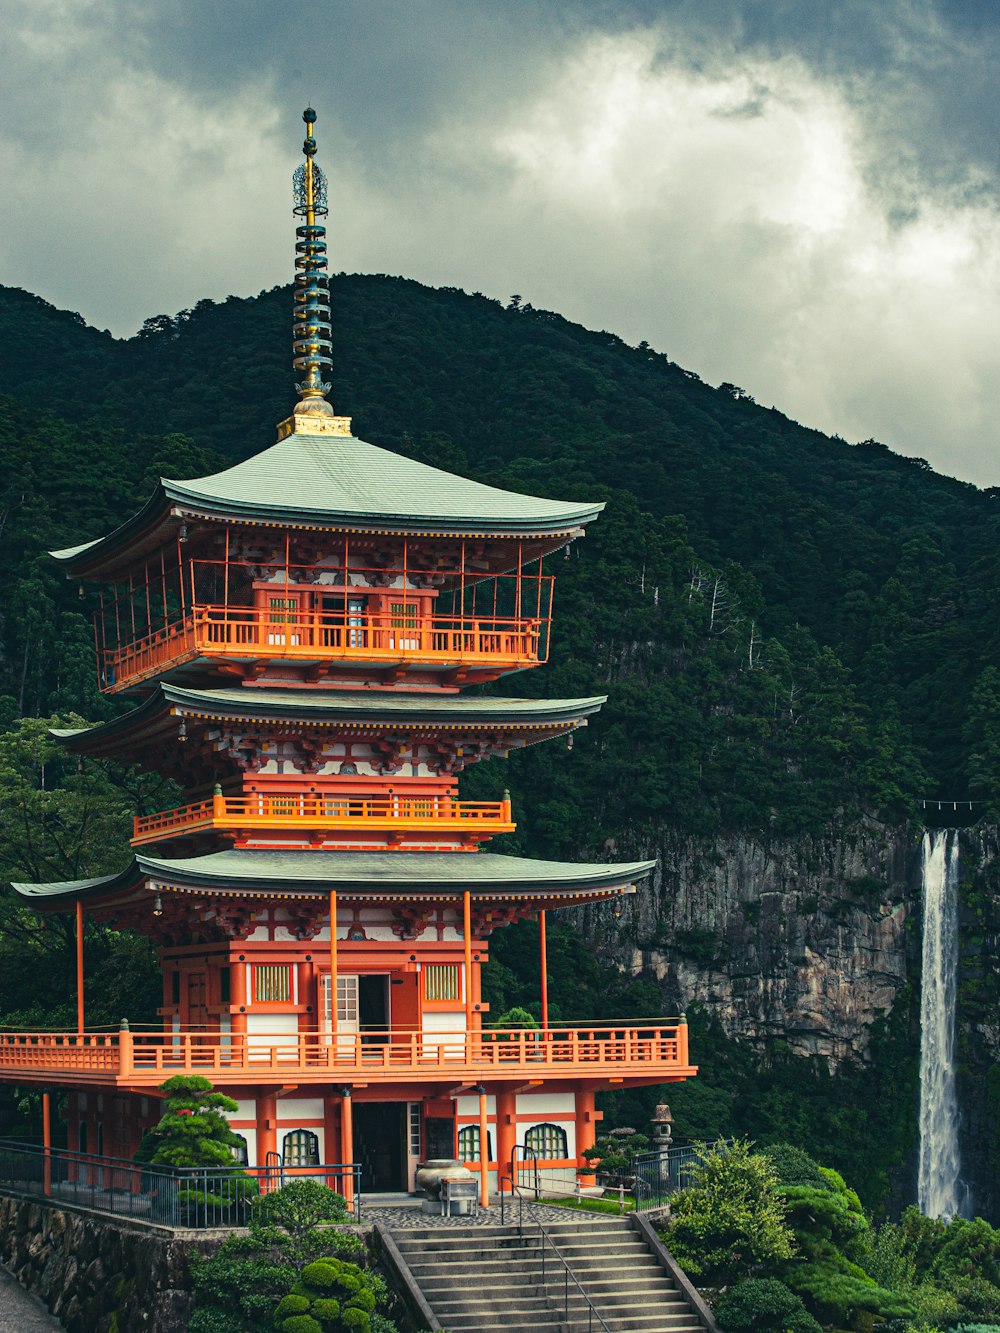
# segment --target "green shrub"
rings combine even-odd
[[[215,1307],[196,1308],[188,1325],[188,1333],[244,1333],[246,1325],[241,1317]]]
[[[760,1266],[790,1259],[796,1250],[792,1233],[786,1223],[787,1204],[776,1191],[777,1173],[769,1159],[751,1152],[749,1143],[736,1141],[728,1150],[704,1150],[702,1159],[691,1173],[691,1184],[673,1196],[671,1223],[664,1235],[665,1243],[691,1273],[717,1285],[750,1275]]]
[[[310,1315],[306,1314],[293,1316],[283,1321],[280,1326],[284,1333],[323,1333],[322,1325]]]
[[[825,1182],[819,1166],[812,1157],[799,1147],[786,1143],[777,1143],[760,1149],[760,1154],[770,1160],[774,1166],[780,1183],[784,1185],[808,1185],[823,1189]]]
[[[802,1300],[783,1283],[773,1278],[749,1278],[736,1283],[715,1308],[716,1320],[722,1328],[737,1330],[765,1329],[787,1330],[792,1327],[792,1319],[797,1316],[796,1333],[820,1333],[819,1325],[805,1310]]]
[[[341,1318],[342,1325],[347,1328],[353,1329],[370,1330],[370,1319],[368,1313],[354,1308],[345,1310]]]
[[[309,1298],[295,1293],[284,1296],[279,1303],[274,1313],[274,1317],[276,1321],[289,1316],[306,1312],[310,1307]]]
[[[333,1298],[319,1298],[313,1302],[311,1309],[313,1317],[325,1323],[332,1323],[341,1317],[341,1303]],[[308,1308],[308,1300],[306,1303]]]

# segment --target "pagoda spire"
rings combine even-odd
[[[292,417],[279,425],[279,439],[291,433],[350,435],[350,419],[336,416],[326,396],[332,386],[322,378],[332,367],[331,317],[327,260],[326,228],[320,221],[328,215],[326,177],[316,161],[317,144],[313,131],[317,116],[312,107],[307,107],[302,116],[307,131],[303,144],[304,161],[297,167],[293,177],[294,214],[297,218],[293,326],[293,366],[303,376],[296,386],[301,396]]]

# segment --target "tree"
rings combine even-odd
[[[215,1091],[210,1081],[202,1076],[176,1075],[159,1086],[166,1097],[166,1109],[157,1126],[143,1137],[135,1158],[155,1166],[173,1167],[180,1173],[176,1196],[181,1207],[198,1216],[206,1211],[218,1211],[242,1222],[248,1199],[258,1191],[257,1181],[235,1167],[232,1149],[242,1142],[222,1113],[236,1111],[239,1105],[231,1098]],[[183,1173],[189,1168],[210,1168],[204,1175]]]
[[[691,1175],[691,1183],[673,1197],[670,1224],[663,1237],[666,1244],[693,1275],[713,1284],[727,1283],[767,1265],[791,1258],[795,1251],[794,1239],[786,1220],[787,1207],[776,1189],[778,1174],[771,1161],[752,1152],[748,1141],[736,1141],[727,1149],[705,1149]]]

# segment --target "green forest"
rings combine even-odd
[[[585,329],[513,297],[508,304],[393,277],[340,275],[334,279],[334,403],[364,439],[495,485],[561,498],[608,501],[604,516],[556,567],[555,629],[549,666],[499,683],[499,691],[560,697],[608,693],[610,699],[573,748],[542,746],[464,775],[471,799],[512,791],[519,830],[496,849],[555,858],[599,858],[650,845],[658,828],[707,837],[744,832],[761,841],[825,836],[869,818],[915,827],[922,798],[972,799],[979,818],[1000,816],[1000,493],[957,482],[872,440],[853,444],[806,429],[729,383],[713,388],[651,347]],[[185,479],[265,449],[293,403],[289,287],[149,318],[135,337],[121,341],[21,290],[0,287],[0,561],[5,593],[0,638],[0,861],[5,879],[49,880],[104,873],[125,864],[130,816],[170,804],[163,783],[103,764],[69,761],[46,733],[55,718],[97,720],[129,706],[96,692],[90,591],[66,583],[45,552],[104,534],[140,504],[159,475]],[[832,1076],[773,1047],[765,1061],[728,1041],[709,1014],[691,1016],[704,1077],[674,1095],[692,1137],[737,1132],[767,1142],[794,1141],[862,1183],[870,1207],[888,1199],[889,1173],[910,1150],[914,1069],[908,1011],[898,1006],[873,1035],[874,1065]],[[41,926],[14,906],[8,891],[0,900],[0,1023],[59,1023],[73,1012],[69,922]],[[652,980],[621,977],[567,923],[553,929],[553,1003],[564,1018],[657,1013],[664,1004]],[[95,927],[88,943],[89,1008],[95,1022],[148,1019],[157,1004],[146,942]],[[494,1010],[536,998],[531,925],[494,938],[491,982]],[[609,1119],[648,1116],[647,1103],[610,1100]]]

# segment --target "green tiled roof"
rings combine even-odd
[[[176,506],[212,516],[420,532],[438,531],[500,534],[539,534],[570,531],[595,518],[604,507],[602,503],[562,502],[519,494],[457,476],[352,437],[291,435],[260,453],[221,472],[186,481],[161,479],[157,492],[140,512],[106,537],[51,553],[56,559],[71,564],[82,556],[95,557],[118,547],[168,508]]]
[[[237,849],[178,860],[162,860],[139,855],[126,872],[96,879],[44,884],[13,884],[15,891],[30,904],[56,906],[131,886],[144,879],[165,885],[242,890],[267,896],[269,891],[294,890],[307,893],[326,893],[332,888],[370,893],[459,893],[469,888],[473,896],[499,893],[511,898],[542,895],[557,897],[577,891],[614,891],[646,877],[656,864],[652,861],[619,864],[553,862],[483,853],[270,851]]]
[[[417,725],[454,725],[476,727],[558,726],[578,723],[599,710],[607,696],[596,696],[579,699],[526,699],[385,691],[295,690],[250,687],[204,690],[188,689],[160,682],[153,694],[133,711],[92,728],[54,729],[52,734],[75,749],[87,750],[166,715],[175,707],[180,713],[249,718],[257,721],[298,719],[331,723],[370,722],[396,726]]]

